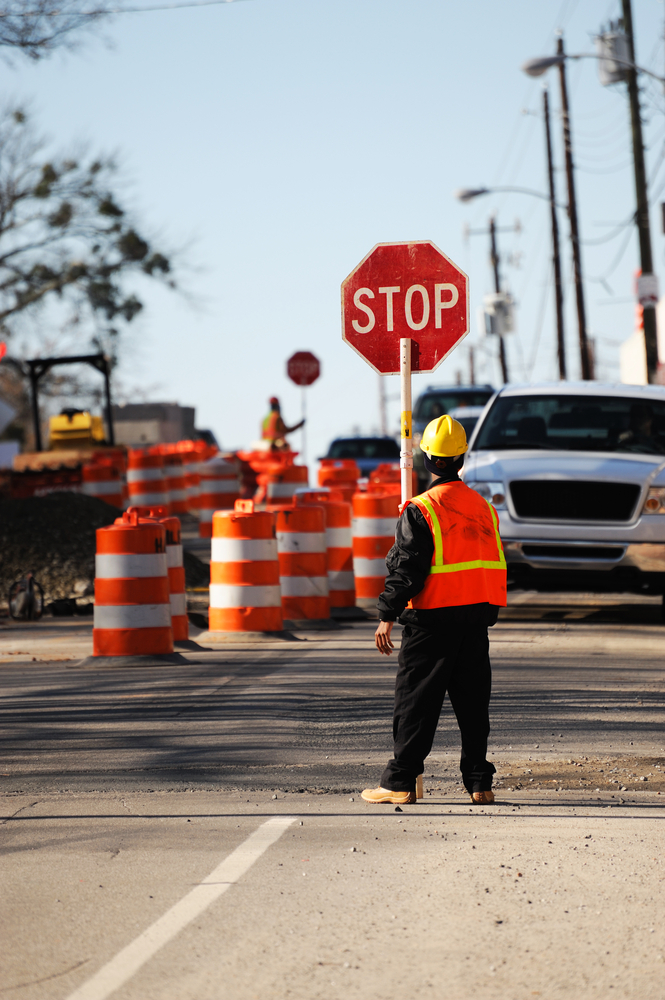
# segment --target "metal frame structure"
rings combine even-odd
[[[40,423],[38,397],[39,381],[52,367],[65,364],[88,363],[103,375],[105,386],[105,412],[107,428],[108,442],[112,447],[115,443],[112,417],[110,383],[110,368],[109,359],[102,353],[93,355],[81,355],[66,357],[58,357],[29,359],[24,362],[25,368],[24,372],[30,380],[31,396],[31,403],[36,451],[43,451],[43,446]]]

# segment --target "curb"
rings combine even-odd
[[[342,626],[336,621],[331,618],[326,619],[312,619],[290,620],[285,620],[284,623],[286,629],[297,631],[334,631],[341,630]]]
[[[168,654],[100,656],[90,656],[72,665],[77,668],[124,667],[143,667],[150,666],[191,665],[191,661],[187,660],[181,653]]]
[[[230,643],[250,643],[283,641],[298,642],[303,641],[294,636],[289,630],[285,630],[273,632],[256,631],[238,632],[214,632],[210,631],[202,632],[197,638],[198,642],[212,645]]]

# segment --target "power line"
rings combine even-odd
[[[136,13],[222,5],[239,2],[248,2],[248,0],[185,0],[185,2],[176,2],[167,4],[141,7],[129,7],[101,8],[77,12],[77,17],[99,17],[103,15],[114,15],[126,13]],[[70,16],[71,12],[63,11],[44,12],[38,11],[26,11],[22,12],[0,12],[0,19],[21,17],[30,18],[52,18],[64,16]]]

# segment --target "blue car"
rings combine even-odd
[[[335,439],[331,444],[327,453],[324,457],[328,459],[354,459],[360,468],[363,477],[367,477],[381,464],[386,462],[399,464],[400,458],[400,447],[393,437],[351,437]]]

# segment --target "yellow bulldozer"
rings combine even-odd
[[[103,421],[101,416],[93,415],[87,411],[71,408],[66,408],[58,415],[51,417],[49,423],[49,451],[68,449],[89,448],[106,442]]]

